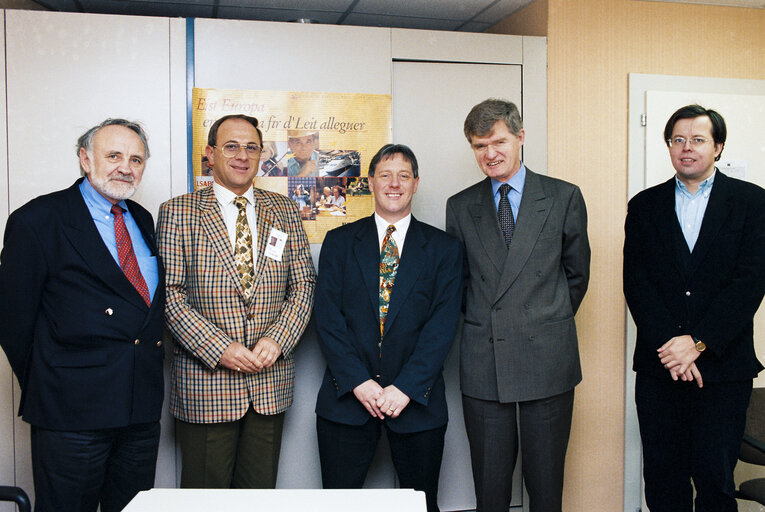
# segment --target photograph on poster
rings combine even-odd
[[[285,195],[293,200],[299,208],[305,231],[310,243],[321,243],[328,230],[369,215],[374,211],[374,201],[366,180],[366,166],[378,149],[391,140],[391,95],[313,92],[228,90],[194,88],[192,104],[193,144],[191,157],[194,189],[209,186],[213,179],[205,155],[209,129],[216,120],[226,115],[243,114],[257,118],[262,137],[262,149],[254,182],[256,187]]]

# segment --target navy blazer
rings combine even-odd
[[[321,251],[314,311],[320,346],[328,364],[318,395],[316,413],[327,420],[350,425],[361,425],[373,418],[352,393],[355,387],[372,378],[383,387],[393,384],[412,400],[397,419],[385,418],[392,431],[403,433],[424,431],[445,425],[448,418],[442,367],[454,337],[461,305],[462,256],[460,243],[445,232],[412,218],[406,237],[392,293],[382,341],[381,356],[378,347],[380,339],[379,316],[379,241],[374,217],[371,216],[327,232]]]
[[[22,391],[19,415],[33,425],[54,430],[86,430],[118,427],[159,420],[163,396],[163,348],[161,343],[165,300],[163,267],[158,259],[159,283],[150,309],[125,276],[103,242],[79,189],[81,179],[67,189],[36,198],[12,213],[8,219],[0,262],[0,342],[19,381]],[[157,255],[151,214],[133,201],[126,203],[152,252]]]
[[[642,191],[629,202],[625,230],[624,259],[624,294],[637,327],[637,341],[633,364],[633,370],[669,380],[669,373],[660,363],[656,350],[674,336],[689,334],[698,337],[708,346],[695,362],[705,382],[734,381],[754,378],[763,367],[756,357],[753,344],[753,318],[765,293],[765,190],[753,184],[731,178],[717,171],[697,242],[690,253],[677,220],[675,209],[675,179]]]

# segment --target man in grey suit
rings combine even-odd
[[[479,166],[487,178],[451,197],[447,202],[446,231],[463,241],[465,252],[465,315],[460,350],[464,417],[469,441],[478,512],[507,512],[511,500],[512,478],[520,437],[522,445],[522,469],[532,512],[557,512],[561,511],[564,464],[573,410],[574,386],[582,380],[574,316],[588,287],[590,255],[585,204],[578,186],[531,172],[519,159],[525,135],[517,106],[504,100],[488,99],[473,107],[463,126]]]

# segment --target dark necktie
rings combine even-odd
[[[508,198],[508,194],[512,188],[506,183],[501,185],[499,189],[500,197],[497,214],[499,222],[503,235],[506,247],[509,248],[513,237],[515,227],[515,223],[512,208]]]
[[[384,330],[384,326],[391,294],[399,262],[399,252],[395,240],[392,235],[396,228],[390,224],[387,229],[383,242],[380,256],[379,273],[380,284],[379,303],[380,328],[381,340]]]
[[[123,215],[123,208],[117,205],[113,205],[111,211],[114,216],[114,226],[117,249],[120,266],[124,274],[139,293],[148,307],[151,304],[150,295],[145,281],[141,273],[134,251],[131,238],[125,226]]]
[[[246,211],[247,199],[243,197],[236,197],[234,203],[238,209],[238,216],[236,220],[236,226],[235,249],[234,257],[246,298],[249,299],[252,294],[253,289],[255,272],[253,260],[252,239],[252,233],[247,220]]]

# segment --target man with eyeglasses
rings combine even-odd
[[[447,202],[446,229],[463,242],[466,256],[464,322],[461,340],[460,376],[465,425],[469,441],[478,512],[507,512],[512,498],[512,478],[520,441],[523,473],[531,512],[561,512],[565,461],[574,404],[574,387],[582,380],[574,316],[588,288],[590,254],[585,203],[578,186],[530,171],[521,160],[521,148],[526,137],[517,105],[501,99],[488,99],[473,107],[464,123],[464,133],[486,178],[451,197]]]
[[[411,203],[419,183],[417,160],[410,148],[399,144],[387,144],[371,158],[367,181],[375,199],[375,214],[331,231],[325,237],[320,257],[315,318],[321,349],[328,363],[316,404],[318,438],[323,488],[362,488],[382,431],[386,432],[400,487],[425,491],[428,512],[437,512],[438,485],[447,421],[447,407],[442,367],[452,343],[457,323],[461,298],[461,252],[459,242],[440,230],[416,220],[411,213]]]
[[[296,204],[286,196],[254,188],[252,181],[258,169],[262,138],[256,118],[238,114],[221,117],[210,128],[205,152],[213,171],[213,185],[167,201],[160,208],[157,230],[159,250],[165,262],[167,295],[166,321],[175,341],[169,412],[176,418],[176,436],[182,451],[181,488],[275,488],[284,415],[292,401],[295,365],[293,352],[309,319],[316,277],[308,243]]]
[[[691,512],[695,487],[695,511],[737,511],[733,474],[740,448],[753,379],[763,367],[756,357],[753,344],[753,319],[765,292],[765,189],[725,175],[714,167],[723,150],[727,132],[724,118],[716,111],[690,104],[675,111],[665,125],[664,136],[676,175],[666,182],[642,191],[629,202],[625,228],[624,259],[624,295],[638,330],[633,366],[636,376],[635,398],[643,448],[645,496],[651,512]]]
[[[146,135],[141,125],[124,119],[108,119],[84,132],[76,144],[82,178],[66,189],[38,197],[9,215],[0,263],[0,341],[21,387],[19,414],[31,425],[31,456],[37,512],[74,512],[120,512],[138,492],[153,487],[160,434],[160,418],[164,393],[162,336],[165,300],[163,268],[157,256],[152,215],[131,199],[141,182],[149,152]]]
[[[319,159],[319,135],[318,131],[312,130],[288,130],[288,145],[293,156],[288,160],[288,176],[313,176],[317,175]]]

